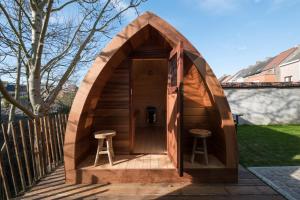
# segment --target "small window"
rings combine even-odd
[[[288,76],[284,77],[284,82],[291,82],[292,80],[292,76]]]
[[[169,64],[169,86],[172,87],[176,87],[177,85],[177,58],[175,53],[175,56],[172,57]]]

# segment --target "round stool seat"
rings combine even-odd
[[[205,138],[211,136],[211,131],[204,129],[190,129],[189,132],[195,137]]]
[[[94,134],[95,139],[99,140],[98,141],[98,144],[96,156],[94,164],[94,166],[96,166],[98,162],[100,154],[107,154],[108,156],[109,162],[112,167],[113,163],[113,160],[114,154],[112,140],[113,136],[117,135],[116,134],[116,131],[112,130],[99,130],[101,131],[96,131]],[[103,143],[106,142],[106,147],[103,146]]]
[[[112,137],[116,135],[116,131],[112,130],[100,130],[102,131],[98,131],[94,133],[95,140],[96,139],[104,139],[108,137]]]

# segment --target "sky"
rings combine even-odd
[[[141,13],[148,11],[153,12],[164,19],[172,25],[186,37],[201,53],[211,66],[218,78],[224,74],[233,74],[239,70],[267,57],[273,56],[287,49],[300,44],[300,0],[149,0],[139,8]],[[134,18],[133,14],[129,13],[126,20],[129,22]],[[127,25],[124,22],[123,26]]]
[[[199,51],[210,65],[217,77],[227,74],[234,74],[241,69],[253,64],[268,57],[274,56],[282,51],[300,44],[300,0],[148,0],[139,7],[140,14],[147,11],[151,11],[171,24],[189,40]],[[119,27],[119,31],[137,17],[134,11],[126,13],[123,24]],[[71,16],[75,13],[73,8],[69,8],[64,12],[64,16]],[[78,83],[83,79],[88,68],[80,70],[80,79]],[[129,0],[124,0],[120,6],[124,7]]]

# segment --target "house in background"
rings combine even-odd
[[[300,46],[297,46],[284,51],[279,54],[275,56],[270,58],[266,58],[265,60],[256,62],[256,64],[250,66],[239,71],[234,75],[230,78],[225,79],[221,79],[220,83],[233,82],[283,82],[294,81],[292,82],[300,81]]]
[[[11,96],[14,96],[15,94],[16,85],[15,84],[7,83],[6,85],[6,89]],[[28,93],[27,95],[27,89],[26,85],[20,85],[19,88],[19,92],[20,98],[25,97],[27,97]]]
[[[16,86],[14,83],[10,83],[6,81],[2,81],[3,84],[7,92],[12,96],[16,95],[15,94],[15,90]],[[20,85],[19,88],[19,95],[20,99],[23,99],[27,97],[28,96],[27,93],[27,89],[26,85]],[[2,101],[1,102],[2,104]]]
[[[219,82],[228,82],[228,80],[229,80],[233,77],[230,75],[225,75],[227,74],[224,75],[219,78],[218,79]]]
[[[237,72],[237,73],[232,76],[231,77],[231,78],[226,80],[225,82],[225,80],[221,80],[220,83],[231,82],[244,82],[244,76],[246,75],[247,71],[247,69],[243,69]]]
[[[295,51],[286,58],[280,65],[280,71],[279,75],[281,83],[282,82],[299,82],[300,80],[300,47],[299,45],[296,51]]]
[[[258,61],[255,65],[248,67],[247,70],[246,74],[244,76],[244,82],[271,82],[273,77],[272,71],[271,73],[270,70],[265,70],[265,66],[273,60],[275,58],[271,57],[273,58],[266,58],[266,59],[262,61]]]
[[[258,74],[262,72],[262,70],[266,64],[266,63],[271,62],[269,61],[273,58],[265,58],[267,59],[263,61],[259,61],[254,65],[252,65],[246,68],[239,71],[230,78],[224,79],[222,79],[218,80],[222,83],[231,82],[260,82],[258,78],[256,77],[257,75]],[[254,80],[251,80],[252,79]]]
[[[280,82],[280,76],[279,78],[280,71],[280,67],[279,67],[282,62],[298,48],[294,47],[293,47],[281,53],[274,57],[274,59],[265,66],[264,71],[265,72],[269,75],[269,80],[263,81],[266,82]],[[263,77],[263,74],[262,75]]]

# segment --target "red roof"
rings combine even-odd
[[[263,70],[263,71],[266,70],[270,69],[276,66],[279,66],[282,61],[283,63],[284,58],[285,59],[297,49],[298,48],[295,47],[291,48],[283,52],[282,52],[276,56],[275,56],[273,60],[266,65]]]

